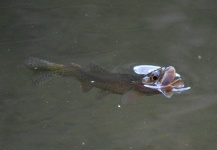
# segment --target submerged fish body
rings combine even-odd
[[[82,67],[79,65],[72,63],[65,66],[60,64],[52,63],[48,61],[36,58],[31,58],[26,61],[26,66],[34,72],[33,77],[33,84],[42,84],[55,78],[60,77],[73,77],[80,81],[82,85],[82,89],[84,92],[88,91],[93,87],[99,88],[101,90],[97,96],[97,100],[111,93],[123,95],[122,100],[123,103],[127,103],[135,100],[144,95],[148,95],[159,94],[160,92],[154,89],[149,88],[144,86],[142,82],[144,75],[134,74],[125,74],[109,72],[106,70],[100,67],[95,64],[90,64],[87,69]]]

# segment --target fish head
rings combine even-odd
[[[164,67],[157,69],[145,75],[146,76],[142,79],[142,83],[145,84],[151,85],[156,83],[160,81],[159,80],[161,77],[162,79],[163,73],[165,69]]]
[[[173,94],[174,92],[179,93],[186,90],[190,89],[190,87],[184,88],[184,83],[180,76],[178,76],[176,75],[176,71],[174,67],[172,66],[168,66],[170,67],[163,68],[159,71],[161,71],[159,77],[158,75],[158,79],[156,81],[150,82],[152,84],[146,84],[146,82],[151,80],[152,78],[152,73],[153,73],[154,76],[156,74],[153,72],[152,71],[149,76],[150,78],[151,79],[147,80],[147,76],[146,75],[143,79],[143,82],[144,86],[153,89],[155,89],[162,93],[168,98],[170,98]]]
[[[170,66],[166,68],[164,67],[160,68],[151,72],[146,75],[145,76],[142,80],[143,85],[144,84],[153,85],[162,85],[164,86],[168,84],[173,82],[175,77],[176,77],[176,72],[174,67]]]

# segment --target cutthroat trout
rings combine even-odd
[[[92,63],[86,69],[77,64],[72,63],[67,65],[65,65],[54,63],[44,60],[36,58],[31,58],[26,61],[26,66],[33,71],[33,78],[32,80],[34,84],[42,84],[55,78],[62,77],[73,77],[79,81],[82,86],[82,90],[85,92],[89,91],[93,87],[101,89],[97,96],[97,100],[109,94],[119,94],[123,95],[122,99],[122,103],[127,103],[135,100],[144,95],[152,95],[161,93],[158,90],[152,89],[144,86],[143,79],[146,75],[138,74],[132,74],[116,73],[110,72],[102,68],[97,65]]]

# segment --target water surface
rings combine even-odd
[[[72,0],[56,1],[38,1],[34,2],[25,0],[17,1],[1,0],[0,5],[0,30],[1,34],[0,39],[0,84],[0,149],[8,150],[19,149],[44,149],[48,150],[61,149],[102,149],[106,150],[115,149],[147,149],[154,150],[158,149],[203,150],[215,150],[217,146],[216,142],[217,138],[217,97],[216,88],[217,62],[216,58],[217,40],[217,3],[213,0],[208,1],[200,0],[196,2],[192,0],[188,1],[144,1],[140,0],[132,1],[101,1],[95,0],[90,2]],[[31,72],[24,67],[24,62],[29,56],[33,56],[64,64],[74,62],[85,66],[90,62],[94,62],[108,70],[123,71],[125,67],[135,64],[150,64],[164,66],[173,65],[183,77],[187,86],[192,86],[191,90],[174,96],[169,100],[162,95],[143,97],[134,103],[119,107],[121,95],[110,95],[99,101],[94,100],[98,90],[94,89],[87,93],[81,93],[80,83],[72,78],[64,78],[55,80],[45,85],[35,86],[31,83]]]

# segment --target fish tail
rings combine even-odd
[[[74,74],[76,68],[78,68],[78,65],[74,65],[72,64],[69,66],[65,66],[61,64],[54,63],[41,59],[33,57],[28,59],[27,59],[25,63],[28,68],[32,70],[33,70],[33,76],[32,80],[34,84],[42,84],[47,82],[53,79],[60,77],[73,75],[73,72]]]
[[[32,57],[34,58],[29,58],[25,63],[27,67],[33,71],[33,75],[32,82],[36,85],[43,84],[53,79],[60,77],[66,77],[71,76],[75,78],[81,82],[82,86],[82,90],[85,92],[89,91],[93,86],[90,83],[87,78],[87,75],[86,70],[81,67],[81,66],[74,63],[70,63],[70,64],[65,66],[61,64],[59,64],[53,63],[48,61]]]
[[[45,71],[49,71],[56,70],[60,68],[63,68],[63,65],[54,63],[41,59],[33,57],[30,58],[25,61],[26,66],[30,69],[35,71],[39,71],[37,70],[41,71],[43,70]]]

